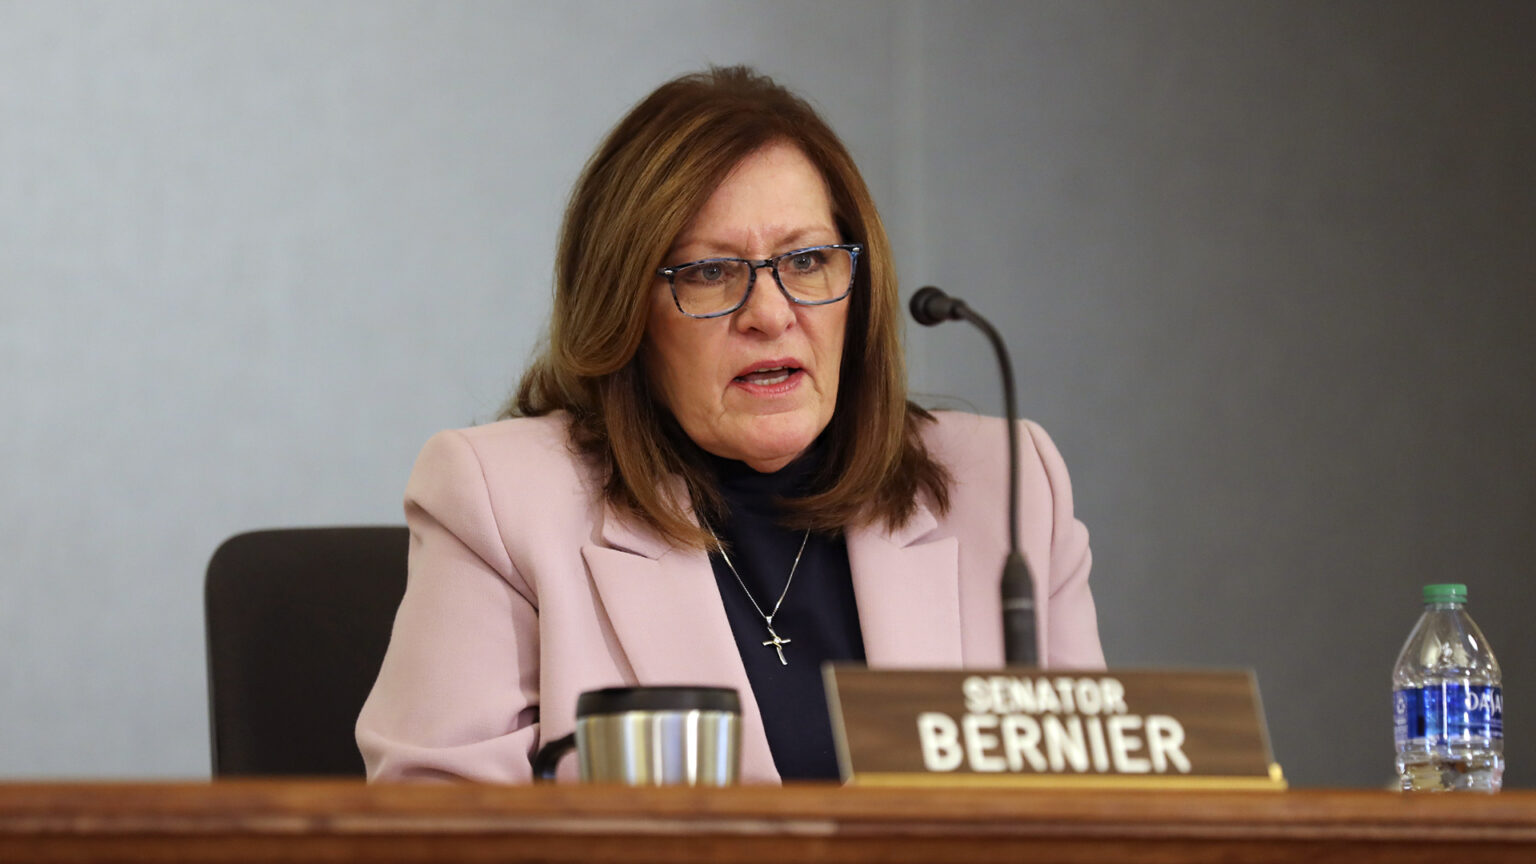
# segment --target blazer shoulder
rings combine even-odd
[[[569,419],[561,412],[543,416],[514,418],[442,432],[435,437],[459,437],[469,446],[489,478],[512,476],[538,480],[545,483],[563,483],[582,485],[590,478],[583,461],[572,446],[568,433]]]
[[[1000,418],[955,411],[933,412],[934,421],[925,425],[922,437],[932,457],[950,470],[956,483],[1006,484],[1007,466],[1006,421]],[[1025,419],[1018,422],[1018,447],[1022,480],[1027,483],[1035,479],[1046,480],[1052,488],[1065,485],[1066,467],[1053,441],[1038,423]]]
[[[530,447],[566,446],[569,439],[568,434],[569,420],[562,411],[543,416],[511,418],[452,430],[470,440],[478,449],[501,448],[523,451]]]
[[[966,454],[973,458],[978,455],[989,456],[993,453],[1004,454],[1003,438],[1006,434],[1006,421],[1002,418],[957,411],[933,411],[933,421],[922,426],[923,440],[937,457]],[[1054,447],[1044,429],[1033,420],[1022,419],[1018,422],[1021,450],[1035,449],[1054,453]],[[996,442],[996,446],[984,454],[977,454],[979,448],[993,446],[981,442]]]
[[[950,445],[967,440],[978,434],[1002,434],[1004,430],[1004,421],[1000,418],[958,411],[944,410],[930,412],[933,420],[922,427],[925,441],[931,445]]]
[[[526,533],[528,526],[573,525],[588,520],[601,495],[601,482],[570,445],[565,415],[554,414],[542,417],[509,419],[482,425],[438,432],[424,445],[407,486],[407,502],[423,505],[434,511],[444,506],[455,512],[471,508],[488,508],[511,546],[512,536]]]

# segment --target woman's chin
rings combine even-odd
[[[777,471],[800,456],[815,441],[815,434],[797,434],[749,442],[744,442],[739,460],[761,473],[769,473]]]
[[[810,447],[827,424],[810,412],[786,412],[781,414],[731,417],[728,422],[693,427],[683,424],[684,431],[703,449],[717,456],[742,462],[762,473],[773,473],[793,461]]]

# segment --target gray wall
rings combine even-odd
[[[1390,778],[1389,670],[1417,612],[1418,586],[1431,581],[1467,581],[1473,611],[1499,655],[1510,689],[1510,783],[1536,784],[1536,732],[1526,691],[1536,680],[1536,633],[1530,625],[1536,564],[1536,44],[1536,4],[1226,3],[1200,4],[1069,4],[1015,9],[1000,27],[976,6],[928,10],[925,33],[923,265],[908,280],[939,280],[996,310],[1013,339],[1025,406],[1053,432],[1074,471],[1080,511],[1094,533],[1095,579],[1106,649],[1113,664],[1231,664],[1257,667],[1277,752],[1295,783],[1372,785]],[[964,374],[982,346],[909,331],[926,362],[917,383],[995,408],[987,376]]]
[[[1464,580],[1510,682],[1510,783],[1536,783],[1536,726],[1519,706],[1536,667],[1529,580],[1536,555],[1536,303],[1536,60],[1536,7],[1521,3],[676,3],[0,3],[0,466],[0,776],[200,776],[207,768],[200,591],[206,557],[225,536],[257,526],[399,521],[399,493],[416,448],[435,429],[490,418],[531,350],[546,309],[554,231],[568,186],[604,129],[658,81],[709,62],[752,62],[814,98],[850,142],[885,210],[908,288],[935,281],[993,317],[1012,341],[1025,411],[1048,426],[1073,467],[1080,513],[1093,531],[1101,625],[1112,664],[1250,665],[1258,669],[1278,755],[1294,783],[1377,785],[1391,774],[1387,676],[1425,581]],[[958,328],[908,333],[913,386],[932,402],[997,411],[990,361],[979,338]]]

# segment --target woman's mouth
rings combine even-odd
[[[770,387],[787,382],[792,375],[801,371],[798,367],[781,366],[771,368],[755,370],[735,378],[736,381],[763,387]]]
[[[773,365],[759,366],[734,377],[732,381],[733,386],[740,388],[748,394],[760,397],[775,397],[788,394],[797,388],[807,373],[803,368],[792,363],[774,362]]]

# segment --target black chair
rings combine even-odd
[[[353,736],[354,722],[382,664],[395,613],[405,589],[408,533],[404,526],[281,529],[243,533],[223,542],[209,562],[205,590],[213,776],[219,777],[259,775],[363,775],[364,767]]]

